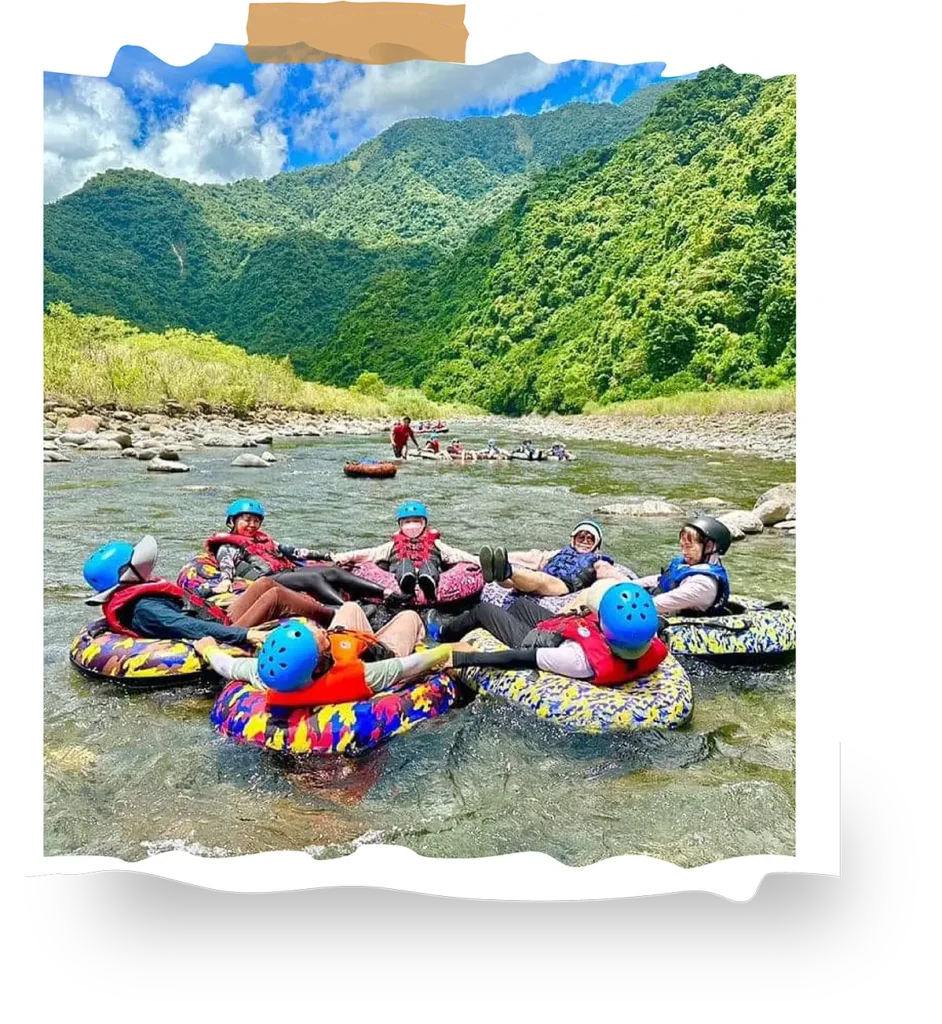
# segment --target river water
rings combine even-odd
[[[738,855],[794,853],[795,665],[762,670],[722,669],[691,662],[696,705],[690,724],[675,732],[592,737],[567,735],[517,706],[487,696],[420,726],[359,759],[319,758],[306,765],[221,739],[209,725],[212,691],[185,689],[133,695],[80,676],[67,661],[70,640],[92,616],[80,570],[86,554],[105,541],[154,533],[162,545],[158,571],[171,579],[221,521],[232,498],[249,493],[262,499],[268,512],[266,527],[280,540],[337,550],[377,543],[394,529],[393,511],[406,497],[425,500],[446,540],[475,552],[486,541],[515,547],[559,547],[577,520],[599,506],[631,495],[662,497],[685,505],[709,495],[749,508],[767,487],[794,479],[794,464],[722,453],[663,452],[598,442],[574,443],[577,462],[448,464],[411,460],[393,480],[349,480],[340,472],[343,461],[387,454],[385,439],[338,436],[275,444],[282,460],[266,471],[231,468],[232,449],[208,449],[185,454],[189,474],[151,474],[135,460],[76,453],[71,463],[45,465],[44,713],[45,717],[45,854],[107,855],[133,861],[171,848],[218,856],[300,848],[317,857],[343,856],[363,843],[396,843],[428,856],[476,857],[533,850],[577,866],[618,854],[645,854],[688,867]],[[795,601],[795,539],[770,530],[736,544],[725,558],[735,594]],[[641,574],[658,570],[676,551],[677,519],[603,519],[606,551]],[[468,432],[461,439],[482,448],[486,439]],[[517,440],[508,429],[500,443]]]

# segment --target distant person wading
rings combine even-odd
[[[393,425],[390,436],[393,453],[395,458],[402,458],[406,457],[408,443],[410,439],[418,452],[421,450],[411,426],[411,420],[410,416],[405,416]]]

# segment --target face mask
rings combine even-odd
[[[406,522],[401,524],[400,529],[404,536],[410,539],[414,539],[421,535],[425,528],[425,522]]]

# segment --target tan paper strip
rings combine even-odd
[[[412,3],[361,3],[336,2],[320,4],[249,4],[246,54],[253,63],[309,63],[332,59],[368,64],[385,64],[416,59],[464,63],[468,32],[464,25],[465,6]]]

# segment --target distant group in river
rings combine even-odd
[[[511,449],[502,447],[495,438],[489,439],[486,446],[480,449],[468,447],[457,436],[445,444],[437,432],[432,432],[421,447],[416,439],[407,416],[393,427],[391,435],[391,444],[395,458],[405,458],[409,455],[408,446],[410,441],[414,444],[416,457],[439,460],[465,461],[522,459],[528,461],[569,461],[575,457],[561,442],[556,442],[547,450],[539,449],[529,439]]]
[[[603,550],[603,526],[589,517],[576,523],[566,544],[555,550],[508,551],[504,545],[484,545],[477,554],[446,543],[430,523],[430,510],[422,500],[403,501],[395,512],[396,530],[385,543],[335,553],[278,542],[262,529],[266,509],[254,498],[241,498],[225,509],[225,528],[209,535],[203,552],[174,582],[154,576],[159,545],[149,534],[134,545],[116,540],[95,551],[85,562],[84,576],[111,632],[135,638],[191,640],[207,665],[222,678],[248,680],[267,689],[274,706],[316,705],[360,700],[437,670],[457,672],[470,666],[534,667],[607,687],[651,673],[668,651],[657,635],[660,617],[683,614],[721,614],[730,594],[728,575],[720,559],[732,543],[728,529],[713,517],[699,516],[686,521],[679,533],[679,553],[661,573],[634,580]],[[483,652],[461,642],[470,630],[483,627],[511,649]],[[521,596],[507,609],[480,600],[482,589],[490,582]],[[544,608],[538,598],[573,595],[560,612]],[[419,654],[415,648],[431,639],[445,642]]]

